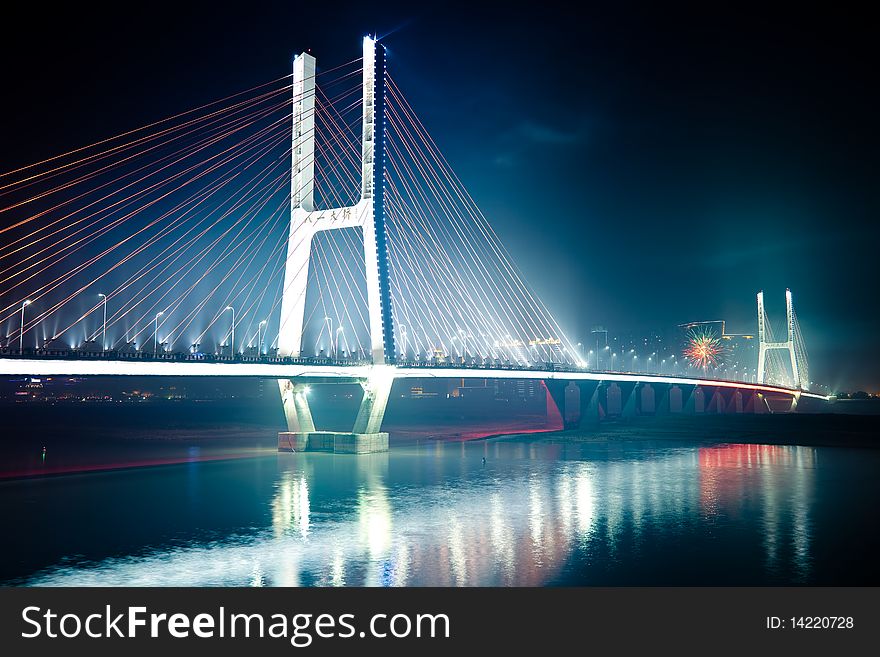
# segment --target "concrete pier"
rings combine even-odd
[[[341,454],[360,454],[389,451],[389,436],[387,432],[364,433],[321,431],[309,432],[278,432],[278,450],[290,452],[325,452]]]

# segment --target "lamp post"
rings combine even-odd
[[[329,343],[328,354],[329,355],[333,353],[333,338],[334,340],[333,331],[333,322],[332,318],[328,317],[324,317],[324,320],[327,326],[327,330]]]
[[[103,299],[103,312],[102,335],[102,356],[106,351],[106,332],[107,310],[107,297],[104,293],[99,293],[98,296]]]
[[[596,363],[596,371],[600,370],[600,348],[599,335],[604,333],[604,339],[605,347],[608,347],[608,331],[602,326],[594,326],[591,330],[591,335],[595,337]]]
[[[617,356],[617,352],[612,352],[611,361],[611,371],[614,371],[615,364],[614,362]]]
[[[161,311],[156,314],[155,318],[154,339],[154,357],[158,355],[158,326],[159,318],[165,314]]]
[[[234,338],[235,322],[235,309],[231,306],[227,306],[224,310],[224,312],[228,310],[232,312],[231,321],[231,355],[234,359],[235,355],[235,342]]]
[[[401,345],[402,357],[404,361],[406,360],[407,342],[407,330],[406,325],[402,324],[400,326]]]
[[[340,325],[336,330],[335,342],[334,351],[334,358],[338,358],[340,336],[341,333],[344,339],[344,327]]]
[[[23,336],[25,321],[25,307],[31,304],[31,300],[26,300],[22,303],[21,312],[20,340],[20,345],[19,352],[20,356],[23,352]]]
[[[258,356],[263,355],[263,345],[265,338],[265,329],[263,328],[267,323],[266,319],[258,323]]]

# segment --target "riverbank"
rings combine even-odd
[[[671,415],[656,417],[640,417],[602,422],[594,428],[575,429],[537,433],[520,433],[486,438],[495,441],[524,441],[548,443],[572,443],[651,440],[690,441],[707,444],[732,443],[872,448],[880,448],[880,416],[862,415],[815,414],[732,415]]]

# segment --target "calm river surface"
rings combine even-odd
[[[0,583],[45,585],[252,586],[545,585],[880,584],[878,521],[880,450],[748,445],[703,446],[649,441],[567,444],[520,440],[410,444],[379,455],[280,454],[265,450],[258,456],[233,460],[195,460],[183,464],[0,482],[3,533]]]

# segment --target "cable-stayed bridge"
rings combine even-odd
[[[706,375],[588,371],[582,357],[538,295],[528,286],[507,250],[450,166],[387,69],[383,46],[368,36],[361,58],[323,71],[308,52],[295,57],[291,75],[82,148],[15,169],[1,175],[0,322],[6,330],[0,366],[4,375],[105,375],[250,376],[278,378],[290,431],[286,439],[296,448],[328,438],[315,428],[308,402],[308,384],[359,380],[365,396],[349,440],[369,447],[388,443],[380,427],[394,378],[541,378],[569,417],[584,420],[615,414],[714,410],[720,412],[774,410],[768,398],[783,398],[791,408],[802,398],[822,398],[807,391],[806,355],[788,295],[788,340],[774,343],[759,295],[760,366],[757,381],[716,380]],[[789,349],[792,372],[787,380],[777,357],[780,349]]]

